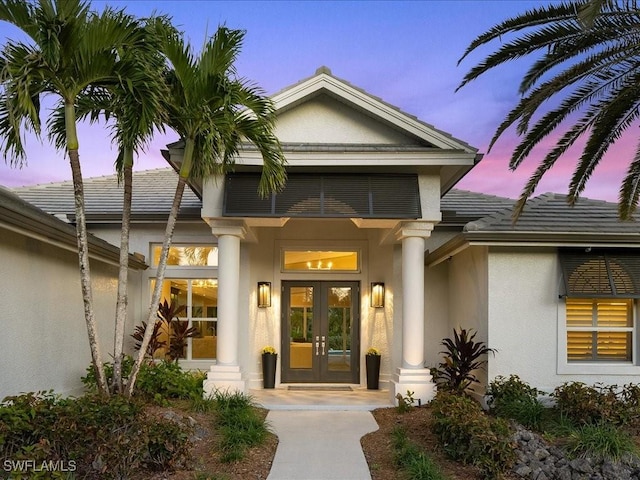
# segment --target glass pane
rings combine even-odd
[[[359,267],[358,256],[358,252],[354,251],[316,251],[288,250],[283,252],[283,267],[284,271],[311,271],[315,272],[330,271],[358,271]]]
[[[593,311],[593,299],[583,299],[567,298],[566,303],[566,319],[568,327],[589,326],[594,326]]]
[[[567,353],[569,361],[586,361],[593,360],[593,337],[595,332],[587,331],[569,331],[567,334]]]
[[[198,331],[192,339],[192,359],[209,359],[216,358],[217,348],[217,322],[214,321],[198,320],[192,322],[193,327]]]
[[[627,361],[632,361],[631,348],[631,332],[597,332],[597,356],[598,360]]]
[[[303,287],[290,287],[289,312],[288,311],[290,330],[289,334],[290,340],[290,368],[301,369],[312,369],[312,359],[313,349],[312,336],[314,315],[313,308],[313,301],[314,291],[313,287]]]
[[[597,315],[598,313],[597,323],[599,327],[633,327],[631,300],[621,300],[609,301],[599,300],[597,303]]]
[[[349,371],[351,368],[351,340],[352,318],[352,292],[350,287],[330,287],[328,298],[329,302],[328,309],[328,369],[331,371]]]
[[[174,246],[170,247],[167,263],[168,266],[218,266],[218,247],[212,246],[184,245],[186,246]],[[162,249],[162,245],[155,245],[153,248],[153,266],[157,266],[159,261],[160,256]]]

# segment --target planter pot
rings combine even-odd
[[[381,355],[365,355],[366,363],[367,389],[374,390],[379,389],[379,376],[381,359]]]
[[[273,389],[275,386],[275,382],[277,359],[277,354],[270,354],[266,353],[262,355],[263,384],[263,389]]]

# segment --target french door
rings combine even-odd
[[[359,282],[337,281],[284,281],[282,288],[282,382],[321,383],[359,383],[359,333],[360,327],[359,292]]]

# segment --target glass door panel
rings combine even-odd
[[[283,382],[292,382],[357,383],[359,376],[359,323],[358,282],[307,282],[289,281],[283,282],[282,309],[283,314],[282,377]]]

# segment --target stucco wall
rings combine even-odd
[[[475,341],[485,341],[491,348],[493,344],[493,339],[487,325],[489,307],[488,302],[488,292],[489,288],[488,279],[487,247],[475,246],[466,249],[446,262],[449,266],[448,284],[449,292],[449,322],[446,337],[451,337],[454,328],[472,329],[477,332]],[[487,371],[481,371],[476,374],[482,382],[486,381]]]
[[[81,393],[82,387],[80,379],[91,360],[87,336],[80,285],[77,254],[12,232],[0,230],[0,263],[2,267],[0,278],[0,287],[5,299],[0,310],[0,323],[2,330],[0,337],[0,398],[22,392],[52,389],[64,395]],[[106,361],[113,348],[113,327],[117,281],[117,267],[92,260],[91,265],[95,317],[98,324],[102,351]],[[132,274],[132,280],[136,284],[136,274]]]
[[[283,142],[320,143],[348,143],[411,144],[416,142],[404,135],[363,114],[327,95],[321,95],[299,105],[294,109],[279,113],[275,135]]]
[[[360,328],[361,350],[361,365],[367,348],[374,346],[382,350],[383,358],[381,370],[381,381],[388,380],[393,358],[392,348],[393,338],[393,307],[398,295],[393,288],[393,245],[378,246],[378,234],[376,230],[360,229],[348,220],[298,220],[292,219],[283,228],[255,228],[259,242],[242,244],[247,256],[242,258],[241,289],[246,288],[247,298],[240,301],[240,313],[240,364],[249,366],[245,372],[250,388],[261,388],[260,348],[271,344],[281,351],[281,286],[283,280],[348,280],[359,281],[361,289],[360,299],[361,309]],[[287,273],[280,270],[280,255],[282,248],[301,247],[312,249],[355,248],[361,251],[361,273]],[[373,281],[385,281],[386,291],[385,310],[374,309],[369,306],[369,284]],[[272,307],[259,310],[256,305],[256,286],[259,281],[272,281]],[[360,374],[363,382],[365,373],[362,366]],[[280,381],[279,367],[276,382]]]
[[[441,344],[442,339],[451,335],[451,331],[449,325],[449,274],[447,261],[430,268],[426,266],[425,273],[425,360],[426,366],[431,367],[436,366],[441,360],[442,355],[440,353],[443,349]]]

